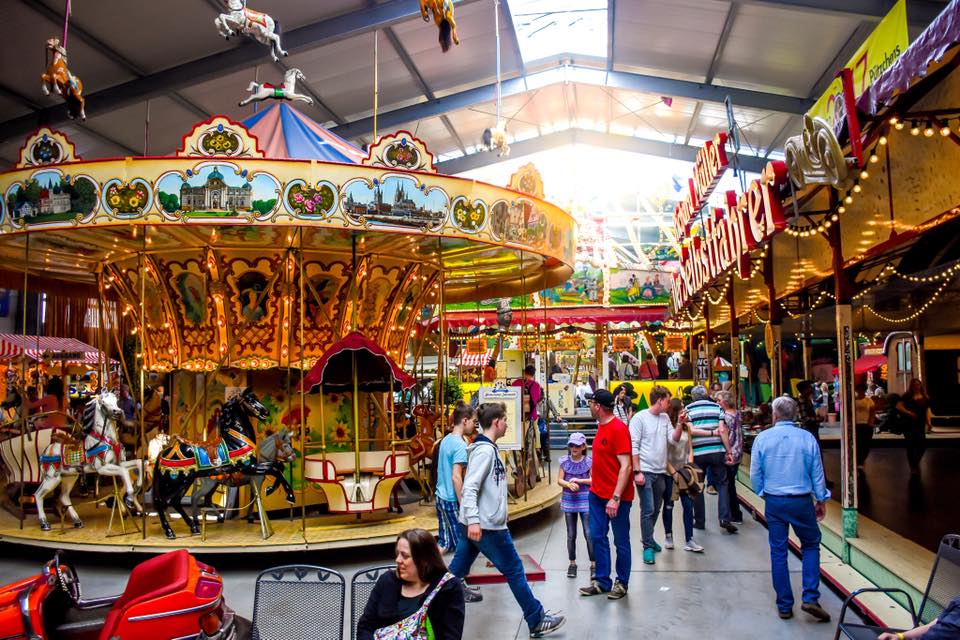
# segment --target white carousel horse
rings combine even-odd
[[[314,100],[309,96],[296,93],[296,80],[306,80],[304,75],[299,69],[291,68],[286,71],[283,82],[279,87],[268,83],[260,84],[256,82],[251,82],[247,90],[252,94],[238,104],[242,107],[254,101],[259,102],[269,98],[289,100],[297,100],[312,104]]]
[[[103,391],[91,398],[83,412],[83,429],[85,436],[82,445],[73,441],[67,442],[54,442],[45,448],[40,457],[42,481],[34,496],[36,502],[41,529],[45,531],[51,530],[44,509],[44,498],[63,482],[59,499],[73,521],[75,527],[80,528],[83,524],[70,499],[70,493],[80,473],[96,473],[100,475],[119,477],[123,480],[125,491],[124,503],[132,510],[142,510],[135,494],[142,482],[143,472],[142,460],[127,460],[118,439],[116,423],[123,416],[116,397],[111,391]],[[136,485],[133,480],[132,472],[135,468],[138,472]]]
[[[215,20],[215,24],[220,34],[228,40],[231,35],[244,34],[249,36],[261,43],[270,47],[272,59],[279,62],[279,55],[288,56],[287,52],[282,48],[279,34],[280,30],[279,23],[267,14],[246,8],[246,0],[225,0],[229,13],[221,13]]]

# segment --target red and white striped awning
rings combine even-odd
[[[480,353],[464,353],[461,357],[460,365],[465,366],[474,367],[487,365],[487,363],[493,355],[494,350],[489,348],[486,352]]]
[[[93,365],[101,363],[101,353],[95,348],[77,339],[45,336],[28,336],[6,333],[0,333],[0,361],[8,361],[24,355],[38,361],[42,360],[48,356],[56,361],[64,360],[68,362]]]

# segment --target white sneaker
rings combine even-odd
[[[685,551],[697,553],[703,553],[705,549],[694,540],[692,539],[687,541],[684,547]]]
[[[667,549],[672,550],[675,548],[672,534],[665,534],[664,548]]]

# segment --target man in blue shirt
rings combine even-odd
[[[794,399],[784,396],[774,399],[772,406],[774,426],[760,433],[754,441],[751,453],[751,481],[756,494],[764,498],[770,550],[772,576],[780,619],[791,619],[794,600],[787,563],[789,526],[792,526],[801,543],[803,592],[801,609],[824,623],[831,617],[819,604],[819,575],[821,534],[817,523],[825,516],[826,502],[830,497],[816,440],[811,434],[796,425],[800,410]]]

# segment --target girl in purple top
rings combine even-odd
[[[561,500],[561,510],[564,514],[567,534],[567,545],[569,561],[567,576],[572,579],[577,577],[576,550],[577,524],[579,519],[587,546],[591,569],[591,580],[593,577],[595,568],[593,542],[588,529],[588,520],[589,506],[588,497],[589,491],[587,487],[591,484],[592,457],[586,455],[587,447],[586,438],[583,433],[575,432],[568,437],[568,455],[561,458],[558,483],[563,489]]]

